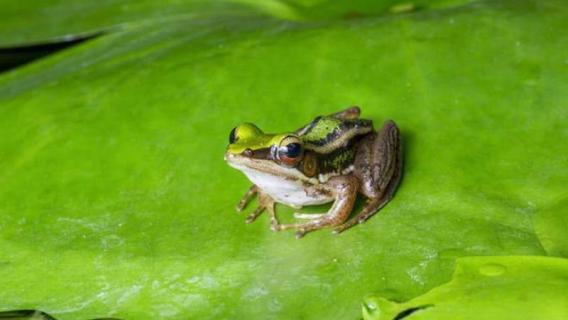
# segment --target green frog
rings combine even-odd
[[[338,234],[356,224],[364,222],[390,201],[401,179],[402,171],[402,150],[399,129],[393,121],[387,120],[378,132],[374,130],[372,121],[360,118],[360,108],[355,106],[339,112],[324,116],[319,116],[306,125],[292,132],[273,134],[265,133],[252,123],[242,123],[230,132],[225,158],[229,165],[243,172],[254,183],[237,205],[237,211],[241,212],[256,194],[259,199],[259,205],[247,218],[247,223],[253,222],[263,211],[268,212],[271,222],[271,228],[275,231],[295,229],[297,239],[309,232],[330,226]],[[275,203],[281,203],[300,210],[303,206],[320,204],[334,202],[328,212],[320,214],[310,214],[294,213],[297,223],[283,224],[278,221],[275,211]],[[362,210],[350,218],[358,193],[365,196],[367,200]]]

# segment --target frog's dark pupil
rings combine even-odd
[[[231,144],[235,143],[236,139],[236,127],[232,129],[229,136],[229,143]]]
[[[301,145],[298,143],[291,143],[286,146],[286,156],[290,158],[294,158],[298,157],[301,153],[302,149]]]

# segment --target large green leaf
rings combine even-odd
[[[296,23],[222,15],[199,23],[194,18],[166,19],[112,32],[0,77],[0,288],[0,309],[40,309],[64,320],[113,316],[132,319],[159,318],[359,318],[362,298],[371,291],[393,300],[408,300],[450,280],[456,257],[475,255],[547,255],[532,223],[536,213],[558,207],[568,181],[567,80],[566,67],[568,8],[562,1],[485,1],[438,11],[424,10],[402,15],[382,15],[362,19]],[[277,132],[296,128],[314,117],[354,104],[361,105],[365,116],[378,122],[392,117],[402,129],[405,146],[405,177],[393,201],[367,223],[338,236],[320,230],[297,242],[291,233],[271,233],[266,217],[251,225],[244,224],[244,216],[234,214],[234,206],[249,184],[241,174],[225,165],[223,154],[230,128],[242,121],[253,121],[265,130]],[[288,220],[291,210],[281,206],[279,212]]]
[[[316,0],[188,0],[181,1],[171,0],[158,1],[146,0],[77,0],[71,4],[64,0],[43,0],[40,5],[36,1],[2,0],[0,15],[0,35],[0,47],[18,46],[34,43],[58,41],[105,32],[109,32],[135,28],[141,25],[149,28],[170,21],[180,20],[207,21],[221,18],[227,19],[255,17],[260,14],[293,20],[327,19],[340,18],[353,18],[378,14],[407,12],[427,9],[449,7],[471,2],[471,0],[421,0],[410,3],[404,0],[385,0],[379,1],[357,0],[350,1]]]
[[[2,0],[0,14],[0,35],[0,47],[19,46],[28,44],[58,41],[105,32],[113,32],[135,28],[141,26],[153,29],[153,26],[177,20],[190,21],[208,21],[223,18],[249,17],[257,15],[261,12],[268,12],[283,16],[293,16],[292,12],[284,5],[276,1],[248,0],[218,0],[214,1],[198,0],[186,0],[182,1],[170,0],[161,1],[143,0],[79,0],[71,2],[63,0],[44,0],[40,4],[36,1]],[[240,2],[250,3],[244,7]]]
[[[540,241],[548,254],[553,256],[568,257],[568,215],[566,214],[568,211],[568,197],[564,197],[550,205],[539,209],[535,219],[535,226],[536,232],[539,237]]]
[[[451,282],[437,288],[420,297],[404,303],[398,303],[375,297],[367,297],[363,310],[365,319],[371,320],[412,318],[410,319],[433,319],[437,320],[452,319],[507,319],[511,318],[536,319],[568,319],[568,305],[565,300],[568,289],[568,260],[544,257],[470,257],[458,259],[455,273]]]

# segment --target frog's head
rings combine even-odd
[[[229,143],[225,155],[225,160],[233,167],[241,171],[249,176],[251,172],[258,172],[274,176],[278,176],[291,180],[306,180],[315,174],[314,170],[315,162],[310,156],[306,156],[302,140],[295,133],[271,134],[267,134],[251,123],[242,123],[231,131],[229,137]]]

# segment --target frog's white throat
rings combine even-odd
[[[306,205],[312,205],[326,203],[332,201],[334,198],[327,194],[308,192],[307,189],[320,182],[316,179],[312,179],[305,177],[302,173],[295,169],[282,167],[265,160],[258,160],[228,156],[226,159],[229,165],[243,172],[248,178],[252,182],[264,192],[271,196],[275,201],[295,207],[300,207]]]

